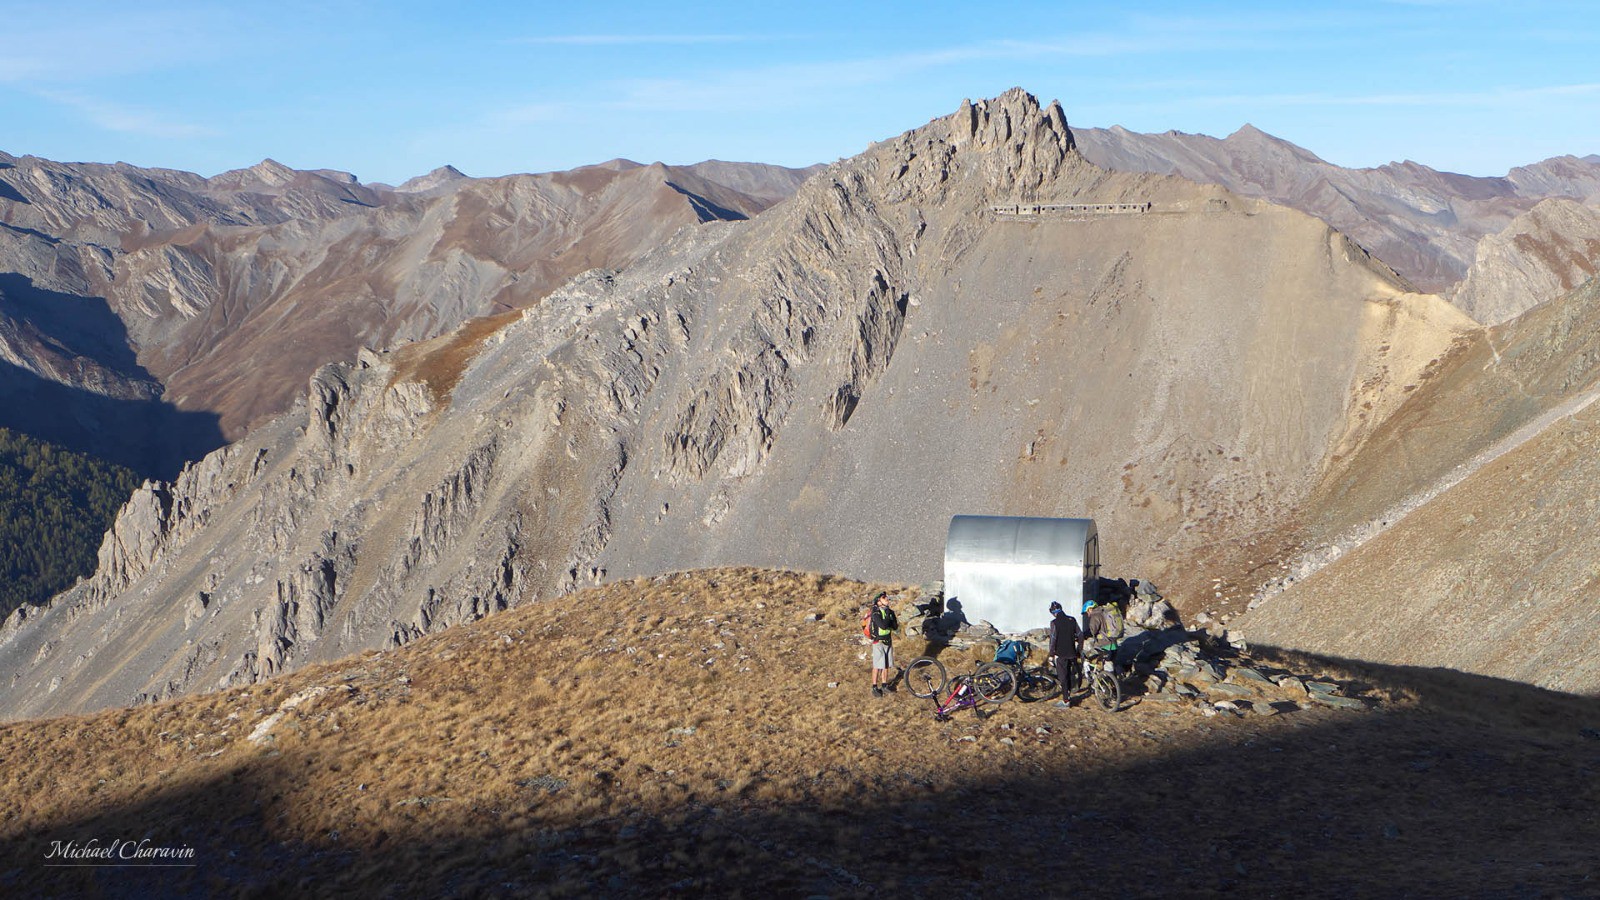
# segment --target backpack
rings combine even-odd
[[[873,642],[883,642],[898,626],[897,617],[892,609],[884,609],[883,617],[887,632],[883,635],[874,634],[873,621],[874,615],[877,609],[875,605],[869,608],[862,621],[862,634]]]
[[[1025,642],[1013,639],[1004,641],[998,645],[994,661],[1013,666],[1020,666],[1025,659],[1028,647]]]
[[[1099,640],[1109,642],[1105,646],[1114,646],[1122,639],[1124,632],[1124,616],[1122,610],[1114,603],[1103,606],[1105,622],[1107,626],[1105,633],[1099,636]]]

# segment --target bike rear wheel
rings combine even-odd
[[[903,676],[904,681],[913,696],[924,699],[932,698],[947,687],[948,679],[944,666],[937,660],[931,657],[920,657],[908,665]]]
[[[1017,693],[1018,680],[1014,671],[1003,664],[995,662],[987,662],[979,664],[973,676],[973,684],[984,701],[991,703],[1001,703],[1009,699]]]

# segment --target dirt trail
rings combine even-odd
[[[1431,485],[1407,496],[1388,508],[1383,513],[1352,529],[1330,542],[1302,552],[1287,564],[1283,576],[1267,583],[1257,590],[1249,603],[1249,609],[1255,609],[1292,585],[1309,577],[1397,525],[1408,516],[1490,464],[1527,443],[1556,423],[1581,413],[1600,398],[1600,386],[1568,399],[1541,414],[1455,468]],[[1496,350],[1495,361],[1500,361]]]

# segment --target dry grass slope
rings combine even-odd
[[[1337,676],[1382,701],[1374,712],[1307,709],[1270,717],[1205,717],[1198,707],[1146,701],[1117,714],[1009,702],[984,718],[966,712],[943,724],[905,693],[879,701],[868,696],[856,611],[877,586],[827,576],[749,569],[719,569],[619,582],[452,628],[398,651],[366,654],[245,688],[146,707],[0,726],[0,890],[11,896],[808,896],[970,896],[1003,879],[1037,893],[1116,889],[1123,896],[1594,896],[1600,744],[1579,729],[1600,725],[1599,704],[1487,679],[1393,669],[1360,669],[1303,656],[1276,660],[1298,671]],[[195,848],[194,868],[46,868],[49,842],[120,838]]]
[[[522,310],[511,310],[493,315],[472,319],[449,334],[426,341],[408,344],[396,351],[390,384],[419,380],[427,385],[434,398],[441,401],[448,397],[469,364],[490,337],[522,316]]]

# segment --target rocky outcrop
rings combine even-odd
[[[123,507],[101,544],[96,573],[82,588],[90,603],[104,603],[147,575],[163,557],[201,532],[209,522],[214,508],[230,502],[238,484],[222,480],[232,475],[228,464],[234,448],[223,448],[184,470],[175,482],[147,481]]]
[[[400,192],[419,193],[446,187],[469,177],[453,166],[446,165],[437,168],[423,175],[406,180],[394,189]]]
[[[1511,222],[1503,231],[1484,238],[1478,245],[1473,265],[1454,294],[1455,303],[1486,326],[1500,324],[1572,290],[1600,271],[1600,208],[1567,200],[1545,200]]]

